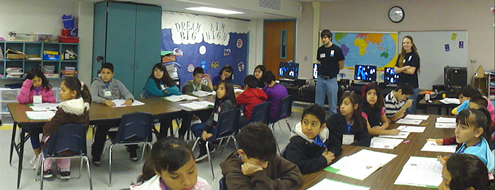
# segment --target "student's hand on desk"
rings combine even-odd
[[[241,165],[241,169],[244,175],[249,176],[253,175],[255,172],[263,170],[263,168],[261,166],[249,163],[246,162]]]
[[[204,141],[205,141],[211,137],[212,137],[212,133],[208,133],[205,131],[203,131],[201,137]]]
[[[391,135],[398,135],[400,131],[401,130],[395,129],[390,129],[392,130],[388,130],[390,136]]]
[[[322,153],[322,157],[323,156],[326,158],[327,162],[327,164],[333,163],[332,162],[335,158],[334,154],[332,152],[326,151]]]
[[[435,140],[437,145],[443,145],[443,139],[438,139],[436,140]]]
[[[445,158],[440,155],[438,155],[437,158],[439,162],[443,165],[445,165],[446,161],[447,161],[446,158]]]
[[[129,99],[125,101],[124,104],[124,105],[128,106],[131,106],[133,102],[133,100],[131,99]]]
[[[117,105],[115,103],[109,100],[105,100],[105,104],[110,107],[114,107]]]

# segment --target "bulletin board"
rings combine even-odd
[[[445,66],[467,67],[468,61],[468,31],[401,31],[399,34],[398,53],[399,55],[402,48],[402,41],[403,37],[408,35],[412,37],[417,48],[420,59],[420,72],[418,77],[419,81],[419,89],[431,89],[434,84],[444,84],[443,71]]]

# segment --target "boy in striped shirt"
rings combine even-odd
[[[412,106],[412,104],[413,100],[411,99],[407,100],[408,97],[414,93],[412,88],[409,84],[405,84],[401,83],[397,85],[396,89],[392,91],[385,97],[385,101],[386,117],[390,119],[390,120],[394,122],[401,118],[405,116],[405,112],[408,108]]]

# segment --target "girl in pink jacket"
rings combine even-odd
[[[50,84],[45,76],[40,69],[36,67],[27,72],[26,79],[23,84],[17,97],[18,102],[22,104],[43,103],[55,103],[56,101]],[[42,128],[33,128],[30,130],[31,136],[31,142],[35,155],[30,161],[30,164],[32,165],[35,170],[38,162],[38,156],[41,150],[41,146],[39,138],[40,133],[42,132]]]

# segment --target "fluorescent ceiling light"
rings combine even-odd
[[[244,14],[244,12],[235,11],[224,9],[215,8],[209,7],[190,7],[185,9],[190,10],[204,12],[214,13],[223,14]]]

